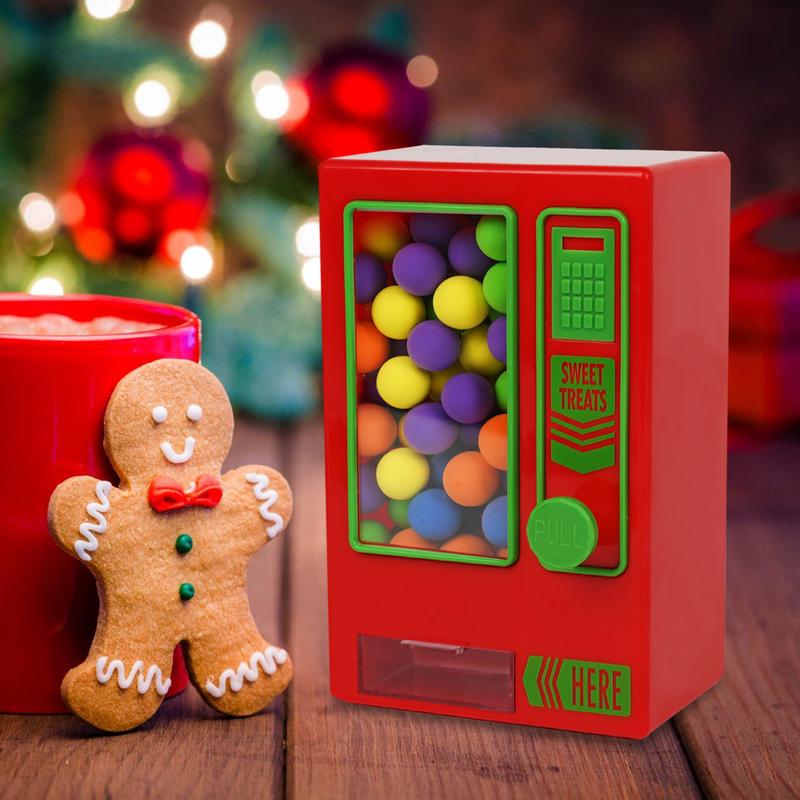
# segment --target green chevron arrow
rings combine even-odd
[[[631,686],[630,667],[621,665],[536,655],[529,657],[523,675],[523,683],[530,706],[615,716],[629,716],[631,712]]]

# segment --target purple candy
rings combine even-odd
[[[451,265],[456,272],[481,279],[493,262],[478,247],[475,235],[475,225],[458,231],[451,240],[448,247],[448,257]]]
[[[434,246],[445,252],[452,237],[463,224],[463,219],[456,215],[432,213],[415,214],[411,217],[409,225],[414,242],[423,242]]]
[[[456,331],[437,320],[424,320],[414,327],[410,333],[407,341],[408,353],[416,364],[423,369],[431,371],[443,370],[451,366],[456,360],[460,353],[460,338]]]
[[[432,294],[441,281],[445,278],[447,271],[447,263],[440,251],[430,244],[422,243],[411,243],[401,248],[394,257],[392,267],[395,281],[404,289],[412,295],[423,296]]]
[[[378,510],[386,500],[385,497],[379,488],[376,479],[376,467],[372,462],[361,464],[359,468],[359,508],[362,513],[371,513]]]
[[[435,402],[427,402],[412,408],[407,414],[404,420],[403,429],[405,438],[411,446],[420,453],[431,455],[443,452],[452,446],[458,435],[458,427],[446,413],[440,404]]]
[[[491,323],[488,329],[487,336],[487,341],[488,347],[492,355],[499,361],[505,363],[507,355],[506,350],[507,331],[506,316],[500,316]]]
[[[460,373],[449,379],[445,385],[440,398],[445,411],[452,419],[463,424],[473,424],[483,421],[493,409],[495,399],[492,387],[486,379],[474,373]]]
[[[372,302],[377,293],[386,286],[387,282],[386,272],[382,263],[377,257],[368,253],[360,253],[355,256],[354,262],[355,288],[356,302],[361,303]]]

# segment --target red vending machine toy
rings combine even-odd
[[[729,162],[720,153],[522,149],[427,146],[330,160],[321,167],[322,275],[331,691],[343,700],[380,706],[630,737],[644,737],[718,680],[723,671],[729,202]]]

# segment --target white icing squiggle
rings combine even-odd
[[[87,513],[95,522],[82,522],[79,527],[79,533],[85,540],[77,539],[74,544],[74,549],[81,560],[91,561],[90,553],[98,549],[98,542],[95,534],[102,534],[106,532],[107,522],[104,514],[109,511],[110,507],[109,497],[111,489],[111,483],[107,481],[99,481],[96,485],[95,491],[97,498],[100,502],[90,502],[86,508]]]
[[[169,441],[165,441],[161,443],[160,448],[163,454],[167,460],[174,464],[180,464],[188,462],[192,456],[196,442],[195,438],[191,436],[186,436],[184,442],[184,447],[183,452],[177,452]]]
[[[105,684],[110,681],[116,671],[118,686],[123,689],[128,689],[137,678],[137,692],[144,695],[150,688],[152,683],[155,682],[155,689],[158,694],[163,696],[168,692],[171,685],[171,678],[164,679],[160,667],[156,665],[150,665],[145,673],[143,661],[137,659],[131,668],[130,672],[126,677],[124,664],[120,659],[109,660],[107,656],[102,656],[97,659],[96,666],[96,674],[98,682]]]
[[[219,698],[223,696],[227,690],[226,684],[229,684],[230,691],[235,693],[241,691],[245,679],[252,684],[259,676],[259,667],[268,675],[274,674],[279,666],[285,663],[289,654],[284,650],[270,645],[263,651],[257,651],[250,657],[249,662],[242,661],[236,670],[230,669],[224,670],[220,676],[218,686],[210,678],[206,681],[205,689],[212,697]]]
[[[267,534],[270,539],[274,538],[284,529],[284,519],[278,514],[270,510],[271,508],[278,499],[278,494],[276,490],[266,488],[270,485],[268,476],[262,473],[248,473],[245,477],[248,482],[254,484],[253,492],[256,499],[264,501],[259,508],[260,517],[271,524],[267,528]]]

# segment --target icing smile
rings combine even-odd
[[[163,454],[168,461],[174,464],[182,464],[188,462],[192,456],[196,442],[195,438],[191,436],[186,436],[184,442],[184,448],[182,452],[177,452],[173,447],[171,443],[167,441],[161,443],[160,448]]]

